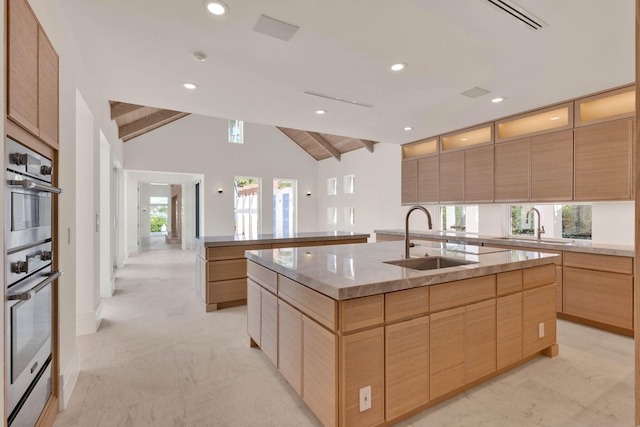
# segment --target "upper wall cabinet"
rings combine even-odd
[[[438,203],[439,175],[439,160],[438,156],[419,158],[417,161],[418,167],[418,176],[417,193],[418,203]]]
[[[418,159],[412,160],[405,160],[402,162],[401,195],[401,201],[402,205],[415,205],[417,201],[417,192],[418,170]]]
[[[418,203],[438,202],[438,137],[435,138],[429,138],[408,144],[402,146],[402,205],[414,205]]]
[[[439,201],[443,203],[464,203],[464,185],[465,151],[458,151],[439,155]]]
[[[633,117],[635,113],[635,85],[634,85],[583,98],[575,102],[575,119],[576,127],[624,118]]]
[[[484,145],[493,143],[493,126],[490,124],[486,124],[477,126],[453,133],[448,134],[441,136],[441,152],[444,153],[450,151],[467,148],[480,145]]]
[[[494,146],[485,146],[466,150],[465,154],[464,181],[464,201],[467,203],[483,203],[492,202],[494,197],[493,193],[494,185]]]
[[[631,199],[632,187],[633,119],[621,120],[582,127],[575,130],[575,190],[574,199],[578,201],[619,200]]]
[[[573,128],[573,102],[563,104],[549,107],[495,122],[496,130],[496,142],[503,142],[528,136],[538,135],[561,130]]]
[[[27,3],[23,0],[8,0],[8,74],[7,113],[14,121],[33,134],[37,136],[54,148],[58,148],[58,122],[59,106],[58,99],[59,79],[58,56],[52,46]]]
[[[495,202],[502,202],[529,201],[530,173],[530,138],[523,139],[495,145]]]
[[[406,160],[425,156],[429,156],[433,155],[438,154],[438,137],[434,138],[430,138],[418,141],[408,144],[402,146],[402,155],[403,160]]]
[[[531,187],[530,200],[538,202],[563,201],[573,200],[573,130],[567,130],[533,137],[530,142],[531,168]]]

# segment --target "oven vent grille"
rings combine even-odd
[[[541,19],[530,13],[518,5],[508,0],[483,0],[485,3],[510,16],[526,26],[528,28],[534,31],[538,31],[548,25]]]

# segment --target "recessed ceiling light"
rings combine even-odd
[[[229,8],[226,4],[220,1],[216,0],[206,0],[204,4],[208,11],[213,14],[219,16],[224,14],[228,12]]]
[[[555,120],[559,120],[561,118],[558,116],[553,116],[555,117],[551,117],[550,120],[555,121]]]
[[[413,129],[413,127],[409,126],[405,127],[404,128],[405,131],[409,131]]]
[[[396,71],[400,71],[406,68],[408,64],[404,63],[395,63],[391,65],[391,70]]]
[[[207,57],[204,53],[200,52],[194,52],[192,55],[193,59],[200,62],[204,62],[205,61]]]
[[[494,98],[490,101],[493,103],[499,103],[505,100],[507,98],[501,97],[496,97],[498,98]]]
[[[198,85],[194,83],[189,82],[185,82],[184,84],[183,82],[183,87],[190,90],[194,90],[198,88]]]
[[[327,111],[322,109],[318,109],[317,111],[316,109],[316,114],[321,115],[323,115],[327,113]]]

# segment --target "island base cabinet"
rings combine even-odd
[[[556,343],[556,288],[554,284],[538,288],[529,290],[523,292],[523,356],[526,357],[550,347]]]
[[[302,314],[291,306],[281,300],[278,300],[278,368],[282,375],[299,395],[302,395],[302,344],[303,340],[302,325]]]
[[[385,400],[387,421],[396,418],[428,402],[429,398],[429,317],[425,316],[385,327],[385,383],[386,395]]]
[[[458,388],[465,384],[464,378],[465,374],[464,359],[464,318],[465,308],[461,307],[434,314],[430,316],[429,350],[430,348],[429,373],[430,401]]]
[[[385,419],[384,390],[384,327],[379,327],[370,330],[340,337],[340,387],[341,393],[340,402],[341,426],[373,426],[383,423]],[[360,390],[366,387],[371,387],[371,408],[360,412]]]
[[[303,375],[302,398],[316,416],[325,427],[338,427],[338,337],[313,321],[303,314]]]
[[[264,289],[261,289],[261,341],[260,346],[262,350],[269,358],[276,367],[278,367],[278,309],[278,298]]]
[[[523,299],[522,292],[498,298],[496,302],[497,328],[497,368],[498,370],[513,364],[522,359],[523,355],[523,341],[522,337],[523,327]]]
[[[250,279],[247,279],[247,331],[252,341],[252,345],[261,346],[261,287]]]
[[[496,299],[474,304],[466,307],[465,316],[465,330],[464,334],[465,348],[465,382],[469,383],[481,377],[489,374],[495,372],[496,368]]]

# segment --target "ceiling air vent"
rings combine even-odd
[[[526,26],[528,28],[535,31],[540,30],[548,25],[542,20],[511,1],[505,0],[481,0],[485,3],[510,16]]]

